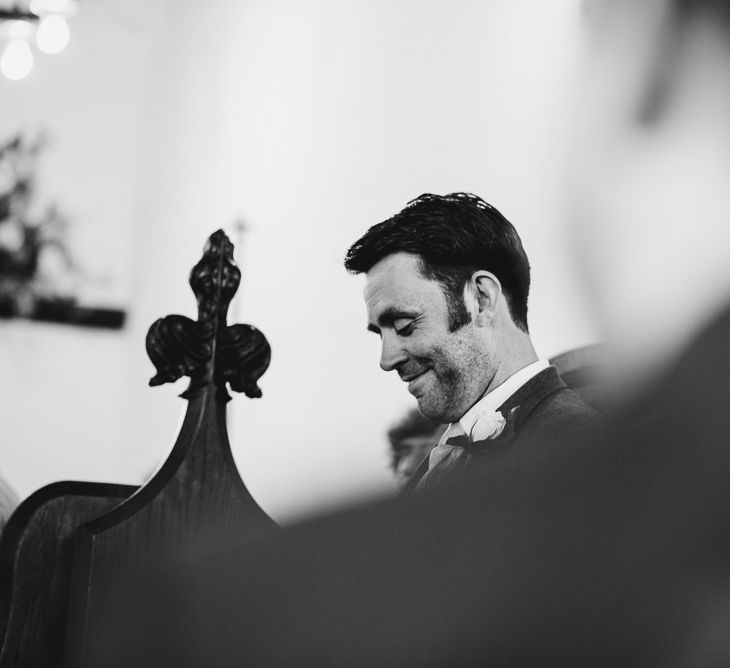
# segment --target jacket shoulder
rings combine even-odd
[[[565,386],[545,398],[537,404],[531,413],[525,420],[522,428],[527,432],[540,432],[544,435],[546,434],[559,435],[600,425],[603,419],[602,415],[590,406],[573,391]]]

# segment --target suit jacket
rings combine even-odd
[[[600,416],[563,382],[554,366],[550,366],[537,374],[510,396],[498,409],[506,419],[505,428],[497,438],[475,442],[465,447],[465,452],[454,468],[454,472],[466,468],[482,467],[501,457],[507,449],[522,448],[548,448],[553,444],[571,436],[576,432],[596,424]],[[413,492],[421,479],[428,470],[428,456],[418,468],[403,490],[407,494]],[[425,481],[425,487],[429,487],[429,481]]]

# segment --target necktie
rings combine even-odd
[[[448,442],[451,440],[466,437],[465,433],[458,422],[450,425],[430,452],[428,460],[428,469],[416,485],[416,489],[421,489],[426,485],[427,481],[429,486],[433,485],[438,477],[439,479],[444,472],[453,467],[459,456],[463,455],[464,449]]]

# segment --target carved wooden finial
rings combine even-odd
[[[218,230],[208,239],[201,259],[192,270],[189,281],[198,303],[198,321],[179,315],[169,315],[156,321],[149,329],[146,340],[147,353],[158,371],[148,383],[153,386],[175,381],[184,375],[190,377],[189,388],[180,396],[189,399],[212,383],[223,397],[230,398],[225,387],[227,382],[233,391],[244,393],[254,399],[263,395],[257,382],[269,366],[271,349],[264,335],[252,325],[227,325],[227,314],[230,303],[240,284],[241,272],[233,260],[233,244],[222,230]]]

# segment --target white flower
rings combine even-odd
[[[505,427],[506,421],[503,415],[499,412],[486,412],[478,414],[476,421],[470,432],[469,437],[472,442],[495,439],[501,434]]]

